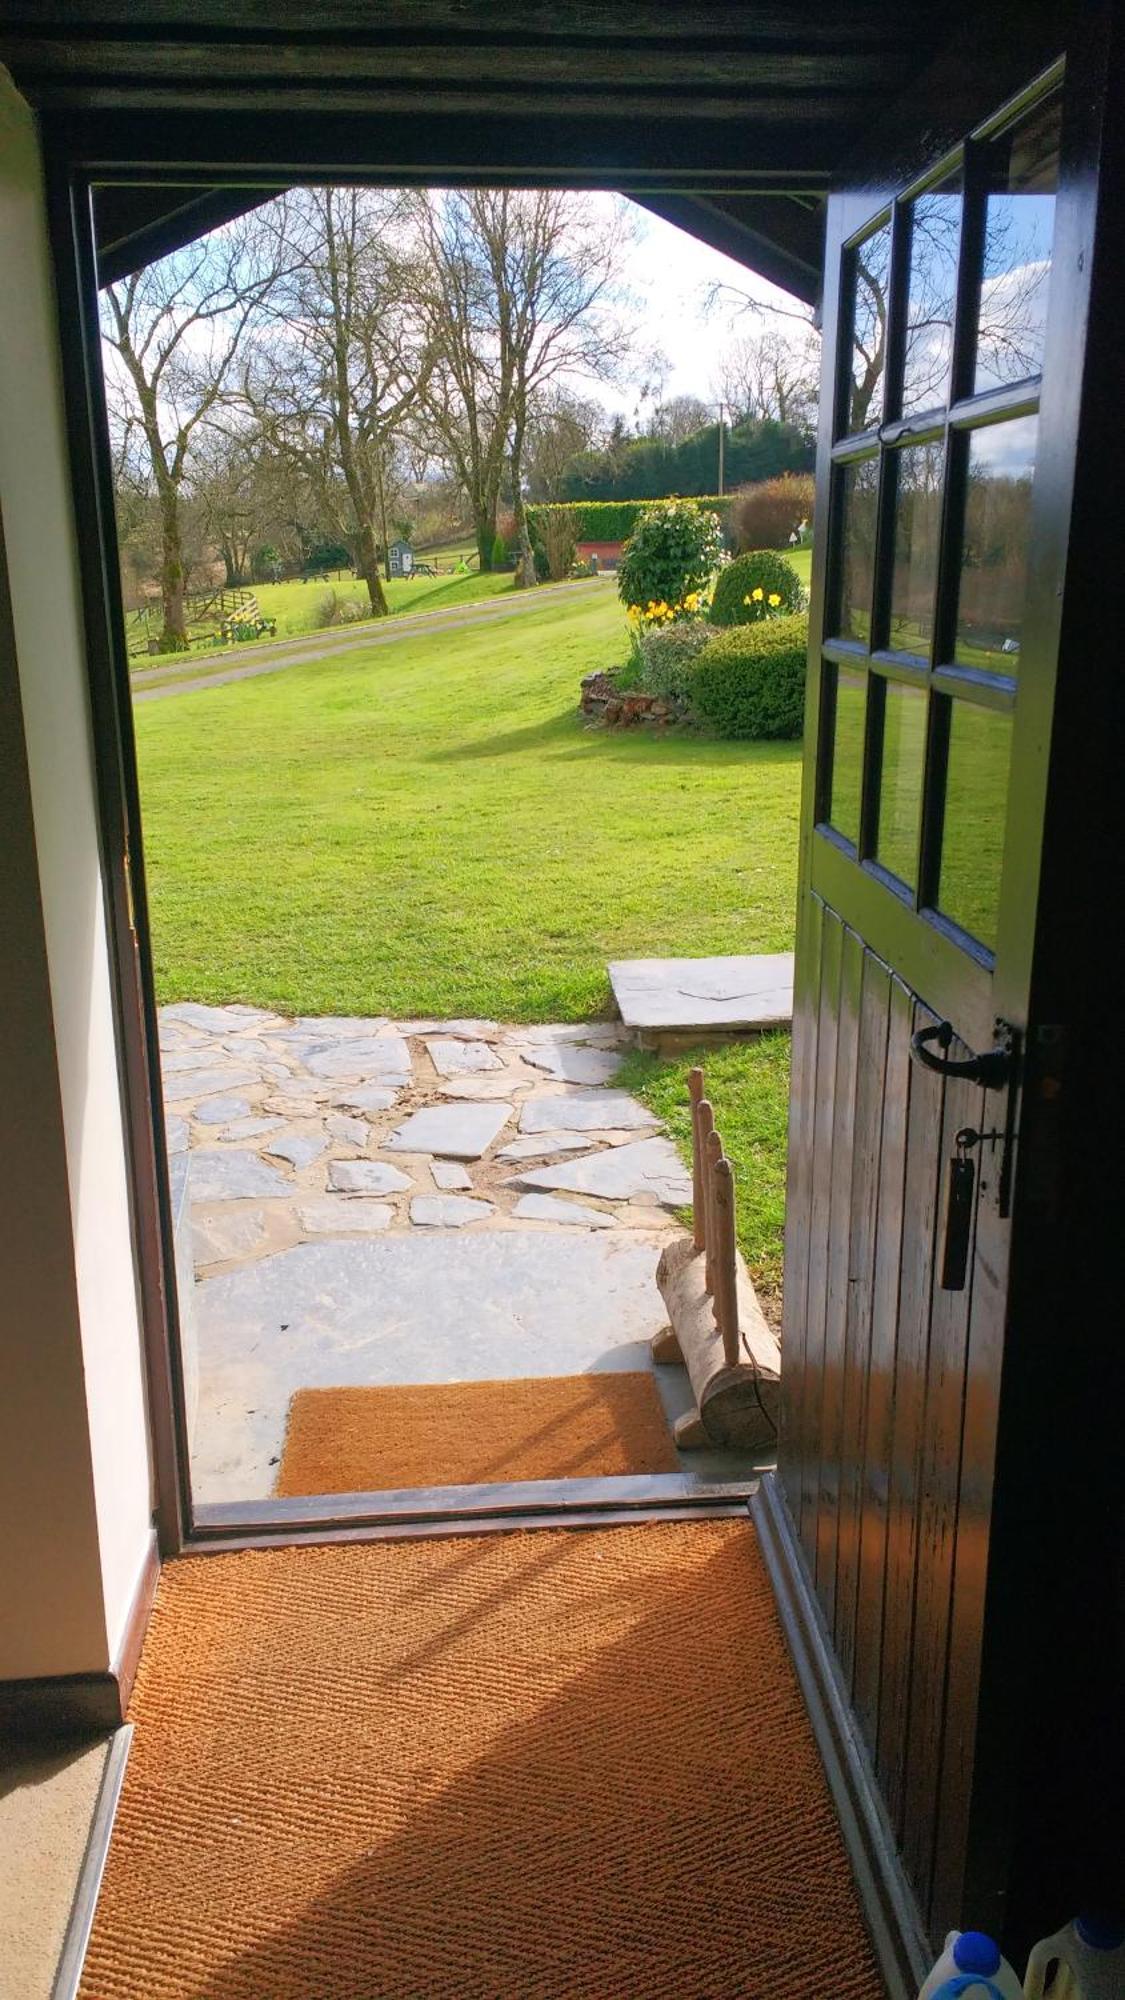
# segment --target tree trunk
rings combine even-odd
[[[175,487],[166,487],[160,494],[162,529],[161,591],[162,597],[163,628],[159,644],[161,652],[176,652],[186,650],[188,646],[184,600],[185,582],[178,509],[178,495]]]
[[[357,565],[367,587],[372,615],[385,617],[390,612],[381,574],[377,540],[370,521],[362,521],[359,525],[356,543]]]
[[[495,514],[491,519],[481,512],[474,510],[474,525],[479,557],[479,568],[482,573],[492,572],[493,567],[492,555],[496,532]]]
[[[518,547],[514,585],[518,589],[535,587],[537,579],[522,487],[522,452],[523,432],[521,424],[515,431],[511,456],[511,468],[513,492],[513,505]]]

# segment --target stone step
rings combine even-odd
[[[639,1045],[667,1053],[703,1041],[719,1041],[792,1024],[794,954],[778,953],[708,958],[640,959],[612,962],[607,971],[621,1019]]]

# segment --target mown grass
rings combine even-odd
[[[725,1047],[696,1050],[667,1060],[640,1051],[628,1057],[618,1079],[665,1121],[686,1163],[690,1163],[691,1147],[687,1073],[696,1062],[704,1068],[706,1088],[725,1147],[735,1171],[739,1243],[764,1307],[773,1317],[781,1292],[790,1055],[790,1035],[779,1031]]]
[[[382,623],[370,615],[366,587],[361,580],[344,577],[334,579],[254,584],[252,588],[263,616],[276,620],[276,632],[259,640],[246,640],[227,647],[217,638],[214,648],[197,647],[184,656],[161,656],[142,651],[132,653],[129,663],[133,672],[144,672],[197,659],[205,665],[217,649],[224,660],[248,654],[271,637],[280,640],[323,631],[360,630],[369,623],[375,629]],[[512,591],[512,575],[465,573],[431,577],[393,578],[384,583],[391,615],[449,609]],[[338,605],[348,603],[362,605],[367,616],[333,624],[324,621],[325,601],[333,593]]]
[[[576,706],[581,675],[621,659],[626,645],[620,607],[610,589],[576,598],[559,595],[516,620],[452,633],[405,632],[397,643],[137,707],[136,720],[158,997],[244,1001],[301,1013],[482,1014],[517,1020],[577,1020],[605,1010],[608,961],[616,957],[781,950],[792,943],[800,746],[720,743],[689,732],[611,734],[584,728]]]
[[[368,609],[367,589],[361,579],[344,578],[254,585],[254,591],[264,616],[277,618],[277,637],[295,636],[319,628],[319,607],[331,592],[339,603],[350,601]],[[467,573],[392,578],[383,582],[391,613],[427,610],[473,601],[513,589],[512,575]]]

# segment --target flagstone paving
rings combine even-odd
[[[200,1397],[191,1421],[197,1499],[260,1498],[269,1494],[292,1389],[345,1382],[483,1379],[649,1365],[648,1341],[665,1320],[654,1276],[660,1249],[679,1227],[675,1212],[690,1202],[690,1180],[652,1113],[613,1083],[628,1033],[619,1023],[509,1026],[486,1020],[290,1019],[254,1008],[180,1003],[160,1011],[168,1145],[186,1150],[195,1283],[191,1315],[198,1352]],[[683,1466],[706,1477],[733,1475],[728,1455],[694,1453]],[[678,1369],[657,1371],[671,1418],[686,1404]]]

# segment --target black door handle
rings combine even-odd
[[[915,1031],[911,1040],[911,1057],[921,1065],[946,1077],[964,1079],[994,1089],[1002,1088],[1008,1081],[1012,1063],[1011,1035],[1004,1024],[998,1024],[998,1034],[1004,1037],[992,1050],[958,1060],[933,1053],[929,1045],[936,1042],[943,1052],[948,1050],[954,1035],[952,1023],[941,1021]]]

